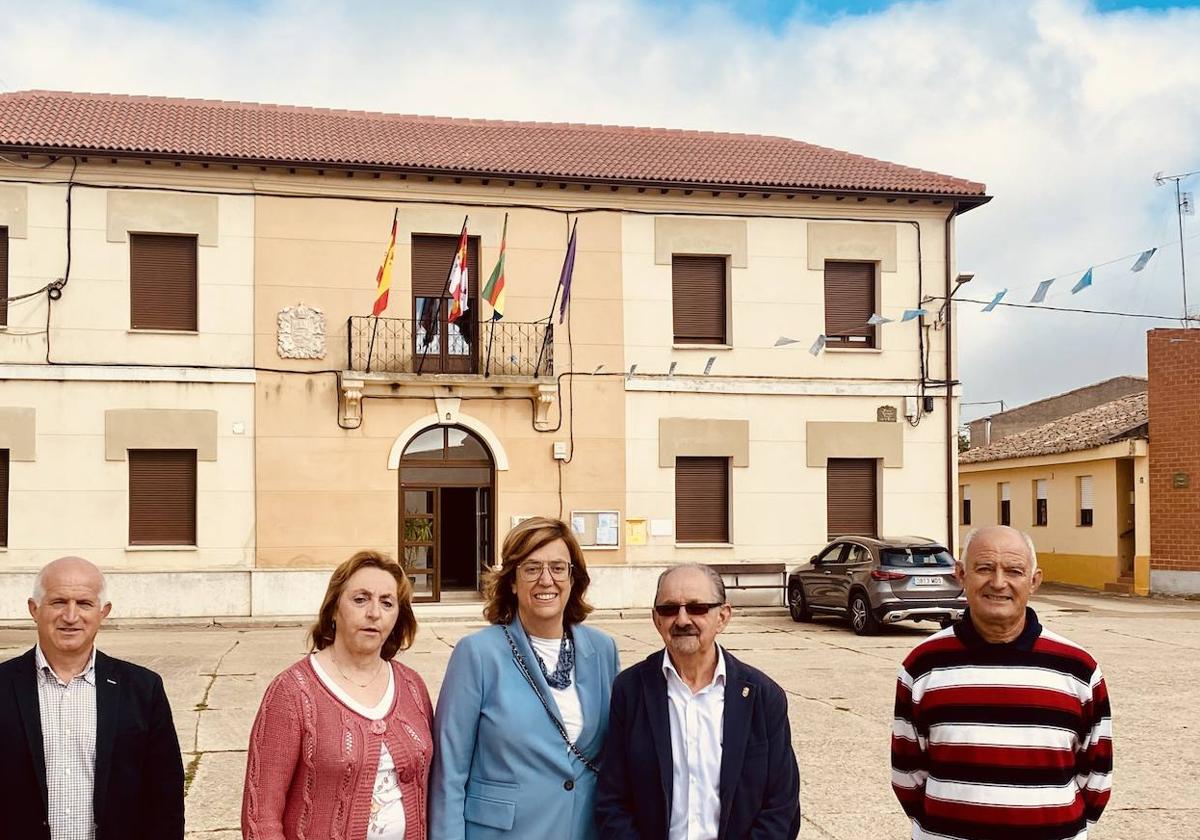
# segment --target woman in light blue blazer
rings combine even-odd
[[[612,683],[619,669],[616,645],[610,636],[581,624],[592,608],[583,599],[590,581],[581,549],[566,523],[535,516],[509,532],[502,549],[502,564],[487,582],[484,616],[492,625],[461,640],[454,649],[439,693],[434,728],[435,752],[429,791],[429,836],[438,840],[487,840],[491,838],[595,840],[593,813],[597,771],[607,728]]]

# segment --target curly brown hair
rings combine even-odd
[[[338,601],[351,577],[362,568],[378,568],[390,574],[396,580],[398,617],[395,625],[379,651],[382,659],[389,660],[399,651],[408,649],[414,640],[417,630],[417,621],[412,608],[412,588],[410,580],[399,563],[386,555],[375,551],[365,550],[356,553],[337,567],[331,575],[316,621],[309,630],[308,638],[311,650],[319,651],[333,644],[336,634],[334,618]]]
[[[511,530],[505,538],[501,552],[501,565],[499,569],[489,571],[485,583],[485,597],[484,618],[492,624],[509,624],[517,614],[517,598],[514,589],[517,566],[537,550],[559,538],[565,543],[571,560],[571,589],[563,615],[565,626],[581,623],[594,608],[584,600],[590,580],[582,550],[568,525],[560,520],[537,516],[525,520]]]

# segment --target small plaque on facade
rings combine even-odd
[[[282,309],[277,316],[277,350],[279,357],[287,359],[323,359],[326,355],[326,333],[325,316],[321,310],[300,303],[296,306]]]
[[[877,421],[880,422],[892,423],[897,422],[897,407],[889,405],[882,405],[877,408]]]
[[[1188,489],[1190,485],[1190,476],[1186,473],[1175,473],[1172,477],[1172,486],[1176,489]]]

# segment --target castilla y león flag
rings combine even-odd
[[[448,320],[452,323],[458,320],[469,307],[469,288],[467,258],[467,229],[464,223],[450,273],[448,288],[452,301],[448,315]]]
[[[397,227],[398,209],[394,214],[390,240],[383,262],[377,273],[377,291],[372,313],[376,318],[386,310],[391,282],[391,277],[394,255]]]

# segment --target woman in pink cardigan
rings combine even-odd
[[[416,632],[411,585],[400,564],[380,554],[363,550],[340,565],[332,574],[318,617],[310,632],[311,653],[276,677],[266,691],[250,736],[242,811],[242,835],[247,840],[425,840],[427,833],[427,784],[432,751],[432,706],[425,684],[416,672],[391,658],[411,645]]]

